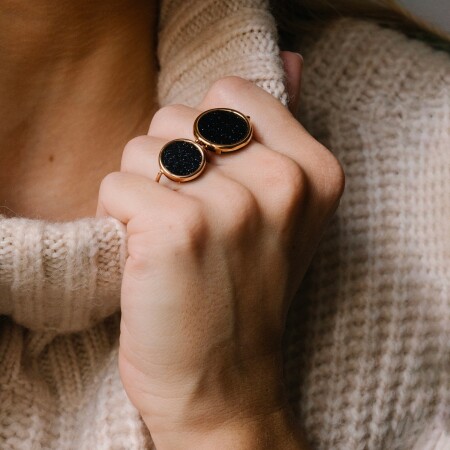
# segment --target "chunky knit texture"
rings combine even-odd
[[[287,373],[292,401],[297,407],[314,449],[416,449],[450,449],[450,55],[431,50],[421,42],[408,40],[398,33],[364,22],[341,20],[320,35],[300,41],[298,45],[305,58],[301,119],[308,129],[338,155],[347,176],[347,187],[337,215],[326,235],[290,314],[287,341]]]
[[[448,449],[450,321],[449,268],[450,155],[449,150],[450,63],[448,57],[390,31],[357,21],[341,21],[314,40],[298,44],[305,55],[302,117],[308,128],[337,153],[346,168],[348,184],[337,218],[331,226],[290,313],[286,345],[286,373],[290,397],[315,449],[338,449]],[[0,216],[0,449],[86,449],[150,449],[151,438],[123,389],[117,367],[121,278],[126,257],[126,227],[114,218],[90,218],[61,223]],[[274,25],[265,1],[164,0],[161,12],[159,102],[195,104],[214,80],[230,73],[252,79],[286,104]]]

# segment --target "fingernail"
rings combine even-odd
[[[280,53],[288,53],[296,55],[303,61],[303,57],[301,53],[287,50],[281,50]]]
[[[301,61],[302,65],[304,61],[303,55],[297,52],[292,52],[299,57]]]

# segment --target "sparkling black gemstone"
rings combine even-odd
[[[166,169],[174,175],[182,177],[191,175],[198,171],[202,164],[202,154],[196,145],[188,141],[174,141],[169,143],[168,143],[161,153],[161,162]]]
[[[231,145],[236,145],[244,141],[248,136],[250,130],[247,122],[243,117],[231,111],[218,109],[207,112],[199,118],[197,125],[199,131],[204,139],[216,145],[226,146]]]

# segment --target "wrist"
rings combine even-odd
[[[155,409],[149,415],[141,411],[143,419],[150,431],[158,450],[199,449],[232,449],[240,450],[265,448],[289,450],[307,448],[300,445],[299,437],[285,396],[280,355],[273,355],[250,363],[248,370],[230,371],[221,371],[221,382],[217,383],[217,373],[212,380],[201,376],[201,382],[197,383],[196,395],[184,397],[175,394],[169,405],[165,400],[164,414],[155,414]]]
[[[286,406],[267,414],[256,417],[236,417],[224,423],[217,424],[211,428],[204,427],[196,429],[178,429],[168,433],[152,435],[157,450],[208,450],[212,449],[217,450],[261,450],[265,449],[278,450],[306,450],[307,446],[301,434],[295,425],[292,413],[289,408]]]
[[[211,364],[203,370],[199,369],[190,374],[179,376],[177,381],[157,390],[153,389],[156,394],[146,398],[139,409],[142,416],[152,434],[169,432],[174,429],[199,430],[214,428],[218,425],[232,421],[236,417],[245,418],[262,417],[285,406],[284,387],[282,381],[283,377],[279,355],[273,355],[257,358],[236,365],[225,367],[221,366],[215,367]]]

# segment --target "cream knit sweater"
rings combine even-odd
[[[338,213],[326,235],[290,314],[287,341],[287,374],[292,399],[297,405],[309,439],[317,449],[450,450],[450,59],[448,54],[432,50],[421,42],[409,40],[398,33],[368,23],[343,19],[314,39],[304,39],[298,44],[306,57],[300,118],[311,133],[333,150],[345,168],[347,185]]]
[[[286,375],[291,399],[315,449],[449,449],[450,364],[450,230],[450,135],[450,58],[390,31],[355,21],[341,21],[312,42],[302,44],[305,60],[302,117],[308,128],[336,152],[346,168],[348,185],[339,213],[327,234],[290,314],[286,345]],[[119,450],[151,449],[151,438],[124,392],[117,370],[121,276],[126,256],[126,227],[114,218],[88,218],[62,223],[0,216],[0,449]],[[285,103],[286,97],[276,41],[276,31],[265,1],[164,0],[161,12],[159,43],[160,64],[159,97],[161,105],[174,102],[196,104],[213,80],[232,73],[252,79]]]

